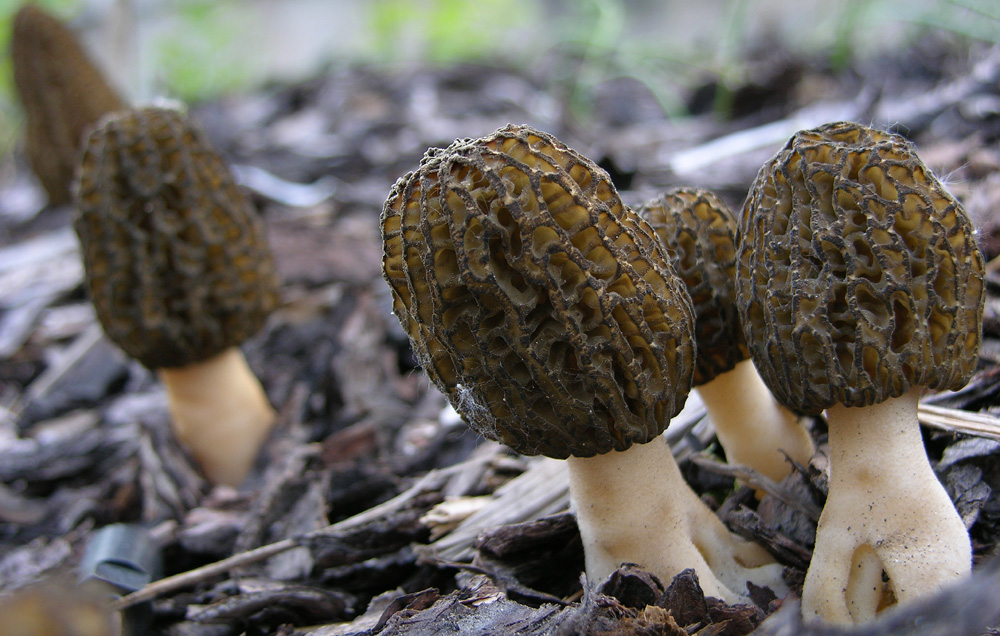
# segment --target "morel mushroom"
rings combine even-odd
[[[75,226],[81,243],[87,282],[99,321],[112,341],[148,368],[156,369],[165,385],[176,432],[213,482],[235,485],[243,480],[274,421],[273,410],[238,346],[259,329],[278,302],[278,279],[261,223],[250,203],[200,130],[179,111],[163,108],[144,108],[117,113],[102,121],[86,140],[75,194],[78,210]]]
[[[48,195],[50,204],[56,205],[71,202],[71,188],[78,157],[86,131],[103,116],[127,106],[91,61],[72,33],[58,20],[33,4],[27,4],[18,11],[13,20],[12,55],[15,83],[24,109],[26,130],[25,151],[31,167]]]
[[[687,294],[645,222],[625,207],[604,171],[551,136],[528,127],[508,126],[482,139],[457,141],[446,149],[428,151],[417,170],[402,177],[394,186],[383,209],[384,275],[391,288],[395,312],[427,374],[473,429],[522,453],[568,459],[571,494],[584,543],[588,578],[600,581],[624,562],[637,563],[668,581],[688,566],[696,570],[707,593],[734,603],[745,593],[747,579],[781,589],[780,568],[761,547],[733,536],[685,483],[661,432],[687,399],[694,359],[692,310]]]
[[[918,400],[924,387],[954,390],[966,384],[974,370],[981,338],[984,264],[970,223],[961,206],[918,158],[912,145],[901,137],[851,123],[834,123],[798,133],[758,173],[740,219],[737,298],[747,341],[757,368],[776,398],[794,410],[815,414],[827,409],[830,450],[829,495],[819,522],[815,549],[803,590],[803,612],[837,622],[864,621],[892,600],[907,602],[971,571],[970,541],[964,525],[928,462],[917,420]],[[888,576],[888,589],[883,589],[883,570]]]
[[[670,256],[672,264],[686,286],[694,307],[697,351],[692,385],[702,398],[728,461],[750,467],[776,481],[786,476],[792,468],[785,456],[806,465],[814,452],[812,439],[795,414],[777,403],[756,372],[746,347],[736,307],[735,290],[736,248],[736,218],[725,203],[711,192],[693,188],[675,188],[637,208],[636,212],[648,222]]]

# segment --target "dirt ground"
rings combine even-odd
[[[279,413],[279,424],[248,482],[240,488],[210,487],[171,436],[164,392],[155,375],[117,350],[101,333],[85,290],[70,206],[47,208],[21,154],[7,157],[0,195],[0,486],[0,593],[28,589],[2,612],[51,611],[72,618],[80,600],[51,580],[72,573],[95,534],[110,523],[135,524],[162,558],[162,576],[188,575],[132,602],[151,622],[148,633],[177,635],[558,634],[979,634],[1000,623],[1000,569],[991,561],[1000,540],[1000,273],[1000,51],[929,38],[890,58],[835,71],[816,61],[789,58],[776,48],[760,54],[753,78],[733,89],[731,116],[721,117],[710,108],[719,86],[709,79],[682,97],[694,114],[670,119],[645,85],[631,77],[616,78],[571,101],[564,70],[575,62],[556,53],[531,70],[477,66],[337,69],[306,83],[270,87],[191,106],[191,111],[249,192],[262,215],[283,282],[282,306],[243,350]],[[796,130],[840,119],[885,126],[914,140],[923,159],[964,203],[977,228],[988,266],[984,335],[978,373],[962,392],[925,397],[924,434],[930,456],[974,539],[975,576],[960,587],[853,631],[801,626],[794,601],[812,550],[816,513],[825,499],[824,454],[756,501],[749,486],[735,487],[734,476],[755,484],[754,475],[729,471],[695,402],[668,432],[688,481],[735,531],[765,544],[784,566],[794,594],[782,600],[760,590],[753,605],[730,607],[704,596],[690,574],[662,582],[635,568],[623,568],[601,587],[581,583],[582,549],[558,463],[521,457],[470,432],[421,373],[396,318],[380,268],[379,214],[393,181],[416,166],[425,149],[488,133],[512,121],[550,132],[609,171],[627,203],[643,202],[671,185],[710,187],[738,210],[760,165]],[[817,419],[811,428],[822,452],[826,425]]]

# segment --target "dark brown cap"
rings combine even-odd
[[[685,284],[694,308],[697,355],[693,384],[697,387],[732,369],[737,363],[749,357],[739,320],[735,297],[736,248],[735,241],[737,222],[730,208],[714,193],[699,188],[673,188],[635,210],[648,222],[670,256],[672,265]]]
[[[182,367],[203,360],[242,342],[258,331],[279,299],[278,279],[263,228],[253,206],[197,126],[180,111],[164,108],[143,108],[118,113],[102,121],[89,136],[82,157],[76,194],[78,213],[74,226],[80,239],[88,286],[98,317],[108,336],[131,356],[150,368]]]
[[[737,296],[747,342],[759,372],[777,398],[792,409],[814,414],[832,405],[864,406],[899,396],[914,386],[953,390],[966,384],[975,368],[981,337],[984,296],[984,264],[971,224],[962,207],[917,156],[911,143],[899,136],[852,123],[837,122],[795,134],[780,152],[761,169],[750,191],[740,219]]]
[[[606,172],[550,135],[522,126],[508,126],[486,137],[428,151],[418,169],[397,181],[383,209],[384,274],[393,292],[394,309],[428,375],[475,430],[526,454],[590,456],[649,441],[660,433],[684,403],[691,381],[694,355],[692,310],[687,294],[646,223],[623,205]]]
[[[125,108],[125,103],[91,61],[72,33],[61,22],[33,4],[27,4],[18,11],[13,20],[12,55],[15,83],[24,109],[26,132],[25,150],[32,168],[48,195],[51,204],[69,203],[76,164],[85,133],[103,115]]]

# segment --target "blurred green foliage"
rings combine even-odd
[[[375,0],[368,5],[369,15],[368,21],[374,40],[374,53],[377,60],[395,62],[402,58],[440,63],[446,63],[458,60],[479,61],[498,58],[508,60],[518,57],[516,52],[530,49],[533,43],[525,41],[520,48],[509,37],[519,30],[522,36],[533,20],[538,20],[538,4],[530,0],[475,0]]]
[[[560,63],[554,69],[556,81],[569,99],[571,108],[584,117],[592,104],[595,88],[609,79],[626,76],[643,82],[668,114],[679,116],[686,114],[684,96],[689,86],[707,77],[717,78],[721,87],[738,82],[744,69],[741,57],[747,44],[746,19],[756,3],[752,0],[734,0],[722,3],[720,12],[705,23],[711,26],[694,38],[689,33],[677,38],[669,24],[664,24],[662,33],[655,28],[657,20],[669,19],[669,14],[660,13],[653,21],[653,27],[638,35],[633,32],[636,28],[635,2],[627,0],[579,0],[565,4],[567,9],[551,27],[550,51],[557,55]],[[716,98],[722,111],[730,93],[720,89]]]
[[[835,0],[803,9],[793,0],[782,3],[757,0],[734,0],[712,4],[706,14],[705,29],[694,37],[637,37],[630,32],[636,28],[635,7],[639,2],[627,0],[580,0],[566,4],[573,9],[560,20],[562,31],[556,30],[558,46],[575,48],[577,63],[565,71],[573,107],[586,109],[594,86],[610,78],[625,75],[643,82],[658,99],[668,114],[686,115],[682,98],[694,84],[710,79],[716,83],[715,110],[724,117],[729,113],[734,89],[754,79],[745,51],[754,46],[774,47],[778,42],[787,54],[804,55],[834,71],[842,71],[878,53],[904,46],[931,32],[949,36],[960,46],[976,41],[1000,45],[1000,0]],[[751,24],[764,7],[788,21],[784,30],[772,25],[773,33],[754,32]],[[669,12],[660,14],[661,23],[669,20]],[[761,40],[762,36],[783,39]]]
[[[1000,3],[996,0],[946,0],[935,4],[932,8],[917,16],[916,22],[924,27],[945,29],[964,37],[993,44],[1000,44]]]
[[[764,8],[780,7],[780,0],[704,1],[704,18],[690,34],[670,31],[672,16],[693,6],[682,0],[343,0],[332,7],[348,8],[356,21],[358,46],[341,50],[339,62],[389,64],[416,62],[446,64],[462,61],[513,64],[531,68],[544,63],[554,86],[580,114],[585,114],[597,86],[614,77],[629,76],[646,84],[668,113],[684,115],[683,97],[696,82],[715,81],[716,110],[727,113],[733,89],[746,82],[752,70],[743,55],[756,36],[751,26]],[[139,62],[148,75],[143,89],[193,102],[265,82],[267,46],[297,47],[296,41],[260,43],[269,25],[252,22],[267,14],[252,8],[267,7],[273,16],[283,10],[283,0],[269,4],[247,0],[163,0],[159,2],[119,1],[132,4],[142,21],[153,15],[160,28],[144,34]],[[814,13],[784,44],[792,53],[810,55],[836,70],[849,68],[860,59],[886,46],[885,32],[904,33],[909,40],[929,31],[945,32],[964,42],[983,41],[1000,45],[1000,2],[996,0],[836,0],[811,6]],[[8,149],[20,121],[8,62],[0,73],[0,150]],[[93,0],[34,0],[41,6],[77,27],[87,7],[103,7],[88,14],[92,20],[106,14],[112,4]],[[0,46],[9,49],[11,19],[22,0],[0,0]],[[787,15],[806,10],[787,0]]]
[[[240,36],[241,30],[239,5],[208,0],[175,0],[165,4],[171,25],[166,31],[155,36],[149,44],[156,69],[155,82],[165,94],[185,100],[205,99],[246,87],[261,79],[254,74],[253,55]],[[0,154],[6,153],[17,140],[22,114],[16,98],[11,64],[6,62],[0,71]],[[36,4],[73,27],[74,21],[88,7],[88,0],[31,0]],[[13,17],[25,1],[21,0],[0,0],[0,45],[3,51],[9,51]]]
[[[248,29],[248,25],[241,22],[241,15],[225,3],[220,3],[213,0],[182,0],[175,3],[171,18],[175,24],[169,32],[156,37],[153,47],[153,57],[156,62],[157,83],[163,85],[171,96],[186,100],[205,99],[243,88],[255,81],[253,60],[255,51],[248,47],[242,36]],[[176,33],[183,33],[184,37],[177,37]]]

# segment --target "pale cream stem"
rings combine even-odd
[[[729,463],[747,466],[775,481],[783,479],[792,469],[783,452],[800,464],[807,465],[815,450],[812,439],[796,415],[778,403],[760,377],[750,359],[740,362],[732,369],[695,388],[701,397]]]
[[[874,609],[884,604],[883,591],[872,573],[873,551],[889,578],[888,588],[900,604],[934,591],[971,571],[971,547],[968,533],[949,496],[934,473],[927,458],[916,415],[921,389],[917,388],[873,406],[850,408],[839,406],[828,408],[830,451],[829,495],[819,521],[813,557],[805,581],[802,606],[804,615],[841,623],[862,622],[874,616]]]
[[[160,369],[158,373],[166,389],[175,431],[179,440],[192,454],[211,482],[235,486],[242,482],[250,470],[263,442],[270,432],[275,420],[275,414],[258,380],[249,367],[240,349],[234,346],[207,360],[180,368]]]
[[[787,589],[781,579],[781,568],[763,548],[733,535],[685,482],[664,438],[660,437],[649,443],[633,445],[630,449],[587,458],[568,458],[570,491],[584,545],[588,579],[599,583],[623,563],[636,563],[659,577],[664,584],[669,584],[676,575],[688,567],[695,570],[705,593],[732,603],[747,601],[746,582],[770,586],[780,595]]]

